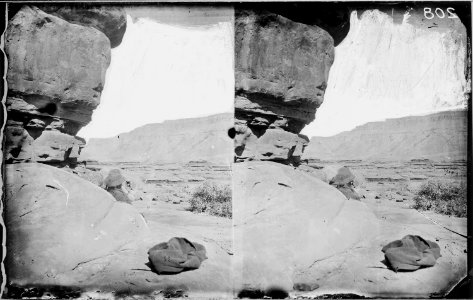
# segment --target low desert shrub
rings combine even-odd
[[[467,193],[466,184],[463,182],[451,182],[429,181],[422,185],[415,195],[413,208],[420,210],[431,210],[441,214],[462,217],[466,217],[467,213]]]
[[[195,189],[189,202],[191,211],[201,213],[205,213],[216,216],[230,218],[232,217],[232,195],[231,190],[229,185],[222,185],[222,186],[212,183],[204,183]]]

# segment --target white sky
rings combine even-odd
[[[391,16],[375,10],[365,12],[359,20],[355,11],[352,14],[349,34],[335,50],[335,59],[330,71],[328,85],[323,103],[316,113],[316,119],[303,129],[302,133],[308,136],[330,136],[369,122],[411,115],[417,115],[466,106],[466,99],[464,95],[468,85],[464,77],[466,36],[465,28],[458,19],[444,19],[442,24],[437,20],[432,20],[434,24],[430,24],[418,14],[409,18],[406,14],[402,24],[394,24]],[[411,24],[419,21],[423,22],[419,27]]]
[[[112,50],[111,64],[107,71],[105,84],[100,104],[92,116],[92,121],[77,134],[87,139],[94,137],[110,137],[136,128],[145,124],[161,122],[167,120],[204,116],[224,112],[232,112],[234,99],[233,46],[233,12],[229,9],[216,23],[203,25],[196,20],[195,26],[189,26],[189,19],[183,24],[159,23],[152,17],[148,18],[138,17],[133,18],[128,14],[126,32],[120,45]],[[172,13],[176,13],[175,7]]]

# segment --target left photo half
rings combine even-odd
[[[6,120],[3,133],[4,183],[3,205],[6,251],[4,266],[6,281],[2,291],[4,298],[75,297],[105,298],[138,295],[145,297],[232,297],[232,188],[231,167],[234,157],[232,133],[234,124],[234,12],[232,7],[223,5],[112,5],[15,3],[7,5],[6,26],[3,41],[7,62],[6,77],[8,90],[5,94]]]

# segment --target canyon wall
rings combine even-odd
[[[90,122],[93,110],[99,105],[101,93],[104,85],[106,71],[110,63],[111,48],[119,45],[126,28],[126,15],[123,9],[111,7],[56,6],[22,6],[10,19],[6,33],[5,49],[8,59],[8,92],[6,102],[8,117],[5,129],[6,136],[5,155],[6,162],[39,162],[58,165],[74,165],[86,141],[76,136],[80,128]]]

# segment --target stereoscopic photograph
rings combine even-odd
[[[471,2],[354,2],[143,3],[131,2],[3,3],[4,96],[2,170],[3,248],[1,296],[8,299],[65,299],[249,298],[254,299],[315,298],[472,298],[468,234],[471,185]]]

